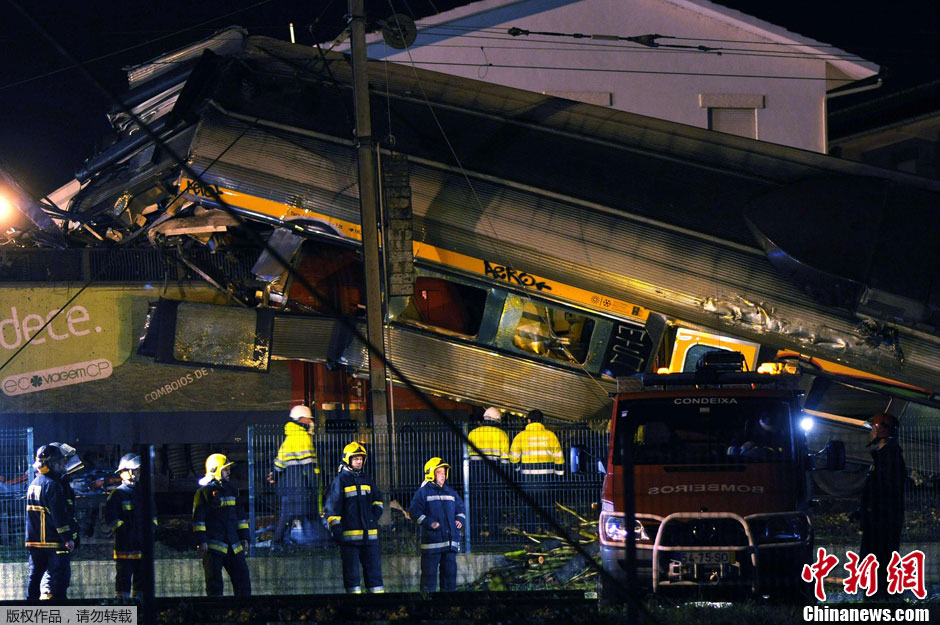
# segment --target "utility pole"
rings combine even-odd
[[[357,146],[363,259],[366,293],[367,329],[368,340],[376,349],[369,352],[369,370],[370,404],[377,457],[383,461],[376,463],[378,487],[387,493],[390,485],[388,442],[392,434],[389,429],[387,398],[386,368],[384,362],[385,351],[379,239],[377,177],[372,135],[365,39],[364,0],[348,0],[348,5],[355,113],[355,137]]]

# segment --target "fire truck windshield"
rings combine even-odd
[[[787,403],[776,398],[717,397],[697,397],[693,396],[621,401],[618,411],[617,432],[632,444],[633,462],[640,465],[685,464],[769,463],[788,462],[793,458],[790,411]],[[614,464],[621,464],[620,445],[614,444]]]

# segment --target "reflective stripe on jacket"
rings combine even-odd
[[[563,453],[557,437],[540,423],[529,423],[524,430],[514,437],[510,450],[510,460],[523,475],[563,475],[565,461]]]
[[[124,483],[110,493],[105,508],[105,520],[114,537],[114,546],[113,555],[114,559],[138,559],[142,557],[143,508],[141,490],[137,484]],[[156,526],[157,521],[154,515],[150,521]]]
[[[39,473],[27,489],[26,504],[26,546],[64,551],[66,542],[72,539],[75,530],[71,527],[68,512],[66,496],[61,484],[59,476],[51,473],[45,474]]]
[[[382,494],[375,485],[374,480],[362,470],[356,471],[343,464],[332,482],[323,507],[331,530],[341,527],[344,542],[353,543],[378,539],[378,521],[383,512]]]
[[[510,459],[509,450],[509,438],[507,433],[501,429],[494,426],[485,425],[476,428],[470,432],[468,436],[470,441],[479,448],[483,455],[491,457],[494,461],[498,461],[502,463],[509,463]],[[481,457],[473,448],[470,448],[469,454],[472,459]]]
[[[448,551],[460,552],[460,531],[456,526],[456,521],[460,520],[465,531],[467,527],[464,503],[454,490],[446,484],[442,487],[433,482],[424,482],[414,495],[409,508],[410,517],[421,526],[421,553],[432,553]],[[440,523],[436,529],[431,527],[434,522]]]
[[[241,541],[249,541],[249,527],[247,516],[241,507],[237,505],[237,489],[228,481],[222,482],[214,480],[195,491],[192,518],[195,542],[197,546],[203,542],[207,543],[208,548],[223,553],[228,553],[230,548],[235,554],[242,551]]]

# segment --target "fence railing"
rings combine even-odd
[[[25,494],[31,478],[31,461],[33,449],[33,428],[19,428],[17,429],[0,429],[0,561],[10,561],[23,560],[25,556]]]
[[[347,428],[327,428],[319,430],[314,439],[320,468],[319,505],[309,511],[313,524],[319,524],[323,495],[339,468],[343,447],[354,440],[363,443],[370,452],[365,471],[374,477],[386,478],[387,499],[394,502],[379,529],[386,551],[395,551],[416,540],[417,526],[407,521],[401,509],[407,510],[413,495],[423,481],[423,465],[432,457],[441,457],[451,466],[448,482],[462,497],[467,508],[469,532],[465,532],[465,551],[471,551],[522,543],[527,540],[521,532],[537,532],[549,526],[535,514],[506,479],[515,480],[549,514],[563,524],[571,521],[570,514],[555,506],[556,502],[586,518],[597,517],[591,505],[598,501],[603,476],[595,471],[575,476],[564,467],[564,475],[546,476],[533,486],[531,481],[522,481],[515,465],[501,465],[503,473],[491,470],[481,461],[471,459],[466,443],[446,426],[436,423],[415,422],[397,426],[390,440],[383,431],[349,424]],[[290,503],[283,500],[278,487],[268,480],[279,446],[284,439],[283,426],[262,425],[249,428],[250,516],[254,518],[255,552],[270,549],[275,552],[291,546],[319,546],[329,537],[317,528],[307,530],[307,520],[297,517],[291,532],[284,534],[283,544],[272,544],[280,509]],[[593,431],[585,425],[550,425],[566,457],[572,445],[579,445],[598,458],[606,457],[607,434]],[[377,457],[381,441],[388,441],[388,449],[394,449],[394,459]],[[504,428],[511,440],[522,428]],[[381,462],[393,465],[383,472]],[[465,434],[475,427],[464,425]]]

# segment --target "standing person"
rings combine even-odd
[[[276,483],[280,501],[280,510],[271,542],[272,550],[277,550],[291,542],[290,531],[295,518],[300,520],[304,542],[315,542],[322,529],[319,517],[319,482],[320,472],[313,437],[314,421],[309,407],[301,404],[292,408],[289,414],[291,421],[284,425],[285,436],[274,461],[275,470],[268,474],[268,482]]]
[[[65,470],[66,460],[59,448],[52,445],[44,445],[37,450],[34,468],[39,472],[28,488],[26,500],[26,546],[29,552],[29,577],[26,599],[34,601],[40,599],[40,586],[44,573],[49,572],[49,598],[53,600],[66,599],[71,574],[70,553],[74,548],[73,537],[75,530],[71,525],[67,510],[66,495],[60,482]]]
[[[862,536],[859,557],[864,558],[869,554],[874,554],[878,563],[878,589],[876,598],[887,599],[887,569],[892,553],[900,550],[900,539],[904,518],[904,488],[907,477],[907,472],[902,452],[897,440],[898,420],[893,416],[878,412],[870,419],[872,455],[873,461],[865,480],[860,506],[854,515],[860,521]]]
[[[330,487],[324,507],[330,529],[340,546],[343,570],[343,581],[346,592],[356,594],[361,593],[359,568],[361,564],[367,592],[384,593],[381,566],[381,555],[378,539],[378,521],[383,512],[382,495],[372,478],[363,471],[368,452],[359,442],[351,442],[343,448],[342,464]]]
[[[543,425],[544,417],[540,410],[535,409],[528,412],[526,428],[515,436],[510,447],[510,462],[514,464],[521,477],[521,488],[541,505],[545,505],[547,497],[543,496],[548,484],[554,477],[563,475],[565,459],[557,437]],[[534,509],[526,504],[523,519],[523,526],[526,531],[535,531],[538,519]]]
[[[78,549],[80,541],[80,527],[77,519],[75,495],[71,476],[85,468],[75,448],[67,444],[55,442],[49,444],[59,449],[65,460],[64,469],[60,478],[59,482],[62,487],[66,502],[66,513],[69,525],[72,529],[71,538],[74,544],[74,548],[69,554],[69,560],[74,551]],[[50,574],[48,570],[43,576],[41,584],[41,599],[51,599],[50,582]]]
[[[422,591],[435,592],[439,573],[441,591],[456,591],[457,568],[456,555],[459,551],[460,539],[460,530],[464,527],[466,519],[463,501],[452,488],[446,485],[450,466],[438,457],[433,457],[424,466],[424,481],[414,495],[409,508],[409,515],[421,526],[421,575],[420,586]]]
[[[195,494],[192,517],[196,546],[202,555],[207,596],[221,596],[223,592],[222,568],[227,571],[236,596],[251,596],[250,575],[246,560],[249,536],[249,526],[246,516],[237,504],[238,491],[229,481],[231,463],[223,453],[210,454],[206,461],[206,475],[199,480],[200,487]]]
[[[124,598],[137,597],[140,593],[142,577],[141,567],[143,542],[142,537],[143,525],[146,521],[143,516],[143,494],[138,484],[141,466],[140,456],[129,452],[121,458],[116,472],[121,476],[122,484],[110,493],[105,508],[105,520],[114,536],[114,544],[113,557],[115,561],[115,592],[117,597]],[[157,522],[155,515],[151,520],[155,526]]]
[[[472,430],[468,435],[469,440],[479,449],[482,455],[471,447],[469,451],[470,463],[470,513],[474,520],[474,525],[481,538],[485,536],[494,537],[499,534],[498,520],[503,508],[501,504],[502,497],[497,496],[502,492],[502,486],[495,472],[489,472],[483,460],[484,456],[507,469],[510,459],[508,434],[499,427],[502,416],[501,411],[495,407],[488,407],[483,414],[480,426]]]

